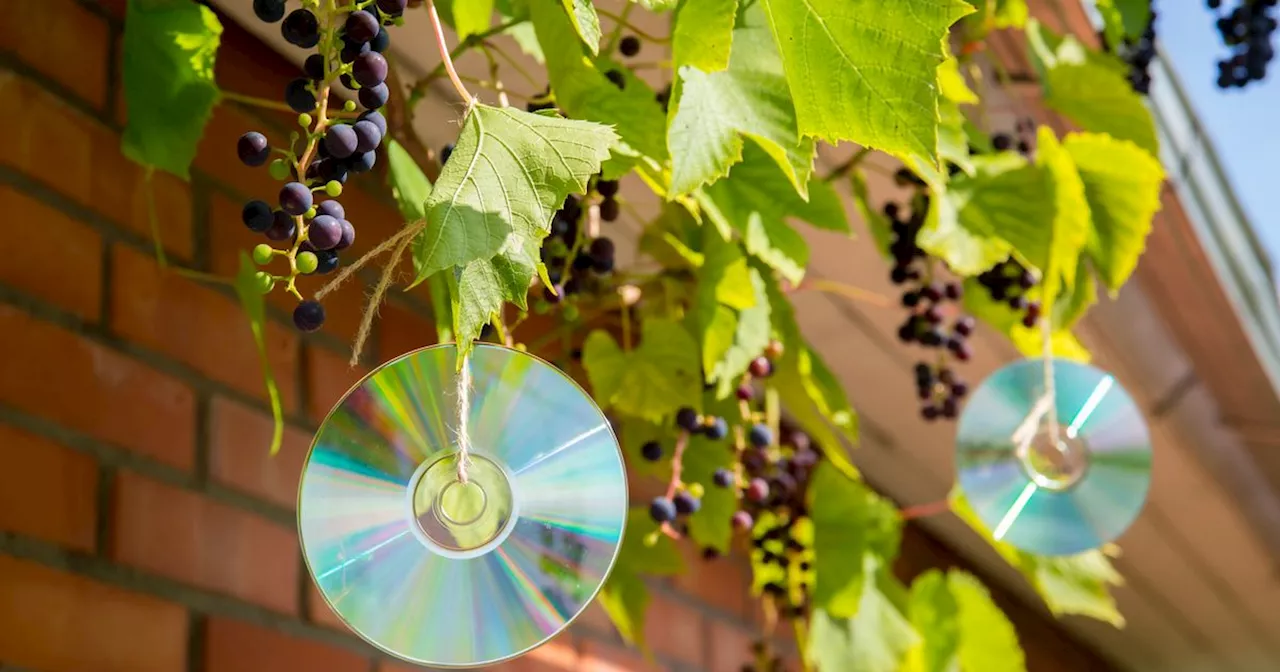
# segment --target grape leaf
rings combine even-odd
[[[744,135],[753,139],[778,165],[801,197],[807,199],[815,147],[813,141],[799,137],[794,109],[778,52],[772,41],[758,4],[752,4],[743,10],[733,31],[733,46],[726,70],[715,72],[691,66],[677,68],[681,82],[670,108],[667,141],[672,160],[672,171],[669,198],[688,193],[700,186],[723,178],[735,163],[743,159]],[[683,13],[700,3],[686,3]]]
[[[902,672],[959,672],[957,650],[959,646],[960,636],[957,620],[959,608],[943,573],[935,569],[931,569],[915,578],[910,589],[907,614],[912,625],[921,636],[920,643],[908,653]]]
[[[573,27],[582,41],[586,45],[593,56],[598,55],[601,36],[601,31],[599,23],[599,19],[591,0],[560,0],[572,23]]]
[[[731,46],[733,41],[735,16],[738,12],[738,0],[699,0],[684,3],[677,12],[671,38],[671,45],[673,60],[673,70],[679,71],[683,66],[690,66],[705,73],[710,73],[723,70],[729,66]]]
[[[968,175],[974,175],[975,169],[969,149],[969,144],[965,129],[965,118],[957,103],[944,99],[939,102],[938,152],[941,159],[957,166]]]
[[[649,88],[624,69],[625,84],[622,90],[610,82],[583,50],[574,26],[562,8],[551,2],[532,2],[530,6],[532,20],[545,58],[547,73],[559,107],[572,117],[613,125],[623,144],[613,148],[615,158],[621,155],[643,155],[661,163],[667,159],[665,114]]]
[[[1021,225],[1026,220],[1048,222],[1049,216],[1045,181],[1039,169],[1028,165],[1015,154],[1008,153],[991,157],[974,157],[974,176],[956,175],[948,185],[930,179],[933,194],[925,223],[917,237],[917,244],[931,254],[945,260],[954,272],[965,276],[979,273],[1006,259],[1011,251],[1011,245],[998,234],[1002,228]]]
[[[1108,134],[1117,138],[1131,141],[1154,156],[1159,156],[1159,144],[1152,116],[1141,96],[1134,92],[1126,78],[1127,66],[1111,55],[1090,51],[1072,37],[1059,37],[1034,20],[1027,22],[1026,32],[1033,63],[1040,73],[1045,91],[1045,104],[1069,118],[1085,130]]]
[[[660,421],[684,406],[700,406],[701,379],[697,344],[682,325],[668,320],[651,318],[644,321],[640,346],[629,352],[623,351],[607,332],[596,330],[589,335],[583,348],[583,362],[598,402],[604,407],[652,421]]]
[[[1150,0],[1096,0],[1096,6],[1104,21],[1104,30],[1108,44],[1114,47],[1118,46],[1126,39],[1136,42],[1143,36],[1152,17]]]
[[[263,295],[256,279],[258,269],[246,252],[240,251],[239,256],[240,263],[234,286],[237,295],[250,322],[250,326],[261,361],[264,381],[274,422],[273,434],[269,452],[273,457],[281,449],[284,424],[281,397],[273,375],[265,343],[265,305]]]
[[[598,595],[598,600],[625,640],[639,647],[644,647],[644,618],[649,600],[648,588],[640,577],[641,573],[658,576],[674,575],[683,572],[683,562],[673,542],[663,535],[656,535],[656,542],[652,546],[645,543],[646,538],[652,536],[657,527],[644,508],[632,508],[629,512],[624,538],[616,561],[608,579]]]
[[[533,26],[529,20],[530,13],[527,0],[495,0],[495,7],[505,22],[519,21],[503,32],[515,40],[523,52],[540,64],[546,62]]]
[[[847,140],[882,150],[924,157],[931,163],[937,163],[937,67],[943,62],[942,41],[953,23],[973,10],[961,0],[897,0],[889,4],[876,0],[762,0],[781,54],[795,107],[800,134],[833,142]]]
[[[1043,355],[1044,345],[1040,328],[1028,328],[1021,323],[1023,312],[1012,309],[1007,303],[994,301],[986,290],[973,278],[965,280],[963,303],[966,312],[1008,337],[1019,352],[1028,357],[1039,357]],[[1092,355],[1078,340],[1065,324],[1055,322],[1051,340],[1054,356],[1087,363]],[[1033,290],[1033,298],[1040,298],[1039,290]]]
[[[122,153],[134,162],[170,173],[184,180],[190,180],[190,168],[205,128],[220,94],[215,82],[214,65],[223,27],[212,10],[191,0],[129,0],[127,4],[122,51],[122,70],[124,93],[128,113],[121,146]]]
[[[452,24],[459,40],[463,40],[472,35],[481,33],[488,29],[494,10],[495,0],[460,0],[460,1],[448,3],[451,9]]]
[[[1029,17],[1029,10],[1026,0],[976,0],[972,3],[979,11],[965,19],[969,27],[965,36],[967,42],[981,41],[993,30],[1004,28],[1023,28]]]
[[[950,570],[945,575],[937,570],[931,570],[916,578],[911,588],[908,613],[912,624],[922,636],[922,641],[908,656],[903,672],[1026,672],[1026,663],[1013,626],[992,600],[988,592],[974,576],[959,570]]]
[[[1065,557],[1036,556],[994,539],[958,489],[951,495],[952,511],[988,542],[1011,565],[1026,577],[1055,615],[1073,614],[1086,616],[1107,622],[1117,627],[1123,627],[1124,619],[1117,609],[1114,598],[1110,593],[1110,587],[1123,585],[1123,579],[1113,566],[1108,556],[1119,552],[1113,546]]]
[[[418,281],[441,270],[501,255],[521,266],[532,267],[538,256],[538,243],[549,233],[551,217],[569,194],[584,191],[589,177],[597,173],[616,137],[612,130],[599,124],[476,104],[467,115],[454,149],[426,203],[428,226],[414,241],[413,254]],[[519,280],[508,273],[504,278],[513,284]],[[531,275],[524,278],[525,288]]]
[[[855,614],[852,618],[838,618],[823,609],[815,609],[812,614],[808,648],[809,655],[818,672],[898,672],[907,654],[919,643],[919,636],[911,624],[880,587],[884,570],[880,561],[868,554],[863,559],[865,576],[877,578],[865,582]],[[856,562],[855,557],[846,560]]]
[[[1066,136],[1063,146],[1078,170],[1093,223],[1087,246],[1087,252],[1104,285],[1113,292],[1118,291],[1131,275],[1145,247],[1145,240],[1151,229],[1154,215],[1160,209],[1160,190],[1165,176],[1158,161],[1133,143],[1096,133],[1077,133]]]
[[[386,148],[387,174],[388,184],[396,201],[402,216],[410,222],[427,218],[426,203],[432,189],[432,184],[408,152],[397,140],[388,138],[385,143]]]
[[[859,607],[866,577],[861,564],[849,560],[869,554],[881,558],[891,558],[896,552],[900,542],[902,521],[895,506],[869,489],[864,483],[850,479],[828,464],[821,462],[813,474],[808,495],[814,534],[813,544],[815,581],[812,593],[813,605],[835,618],[848,618],[854,616]]]
[[[770,310],[764,282],[758,270],[749,266],[738,245],[726,242],[713,233],[705,236],[704,252],[707,260],[699,271],[694,315],[702,338],[702,362],[707,381],[717,385],[716,397],[725,398],[732,392],[752,361],[761,354],[768,344],[771,336]]]
[[[1007,227],[1001,234],[1023,253],[1024,258],[1041,271],[1041,303],[1046,312],[1051,311],[1062,287],[1074,287],[1080,254],[1090,234],[1091,222],[1090,209],[1085,197],[1085,188],[1076,166],[1051,129],[1042,126],[1038,131],[1036,164],[1042,169],[1052,197],[1051,206],[1055,212],[1047,224],[1039,222],[1039,232],[1032,230],[1036,223],[1017,229],[1019,235],[1010,235]]]
[[[943,49],[945,57],[943,62],[938,68],[938,76],[939,92],[943,98],[957,104],[979,104],[979,97],[969,86],[963,75],[960,71],[958,59],[952,54],[948,41],[944,40]]]

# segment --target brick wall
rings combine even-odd
[[[189,184],[158,174],[151,181],[117,151],[124,116],[118,59],[124,0],[42,0],[23,3],[22,20],[0,21],[0,109],[7,111],[0,144],[0,212],[5,250],[0,257],[0,669],[34,672],[280,672],[395,672],[412,669],[385,660],[342,627],[314,590],[301,561],[294,527],[296,482],[316,422],[369,365],[435,339],[421,293],[399,294],[382,311],[364,367],[353,371],[344,363],[369,277],[352,283],[328,298],[330,321],[320,333],[300,337],[289,325],[288,304],[278,291],[270,301],[267,346],[289,423],[280,455],[266,455],[271,424],[254,344],[230,287],[193,280],[160,267],[153,252],[148,193],[154,196],[159,235],[171,261],[223,277],[235,272],[237,253],[258,241],[238,223],[240,203],[278,189],[263,170],[246,169],[235,160],[234,141],[246,129],[279,130],[286,118],[229,104],[218,107],[209,126]],[[656,655],[649,661],[624,647],[597,605],[569,633],[502,670],[540,672],[673,669],[736,672],[745,660],[758,619],[746,592],[747,575],[740,561],[704,562],[690,554],[688,574],[654,587],[647,635]],[[226,21],[218,68],[219,83],[230,90],[274,99],[292,73],[292,66]],[[1006,601],[1026,636],[1036,670],[1103,670],[1107,667],[1051,629],[1040,615]],[[401,221],[376,177],[365,176],[341,198],[358,227],[357,254],[388,235]],[[953,561],[944,548],[914,554],[910,570]]]

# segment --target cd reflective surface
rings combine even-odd
[[[627,513],[627,484],[618,443],[602,412],[576,383],[549,364],[523,352],[477,343],[469,364],[473,383],[468,424],[472,456],[466,484],[457,479],[455,438],[458,421],[454,345],[447,344],[414,351],[375,370],[348,393],[321,426],[304,467],[299,491],[299,528],[305,560],[325,600],[354,631],[379,648],[407,661],[438,667],[474,667],[502,661],[532,649],[564,629],[594,598],[617,557]]]
[[[1110,374],[1075,362],[1055,358],[1053,367],[1058,431],[1055,437],[1050,428],[1043,360],[1022,360],[997,370],[978,387],[961,416],[957,433],[957,465],[959,485],[974,511],[998,539],[1029,552],[1045,555],[1071,555],[1101,546],[1122,534],[1141,511],[1150,484],[1152,453],[1148,428],[1135,402]]]

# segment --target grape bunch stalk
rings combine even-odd
[[[400,22],[407,0],[367,0],[340,5],[334,0],[302,0],[301,6],[289,11],[286,0],[253,0],[255,16],[266,23],[280,23],[283,37],[293,46],[316,51],[304,61],[304,76],[288,82],[282,97],[297,116],[301,132],[292,132],[288,148],[272,147],[264,134],[253,130],[240,137],[237,148],[239,158],[246,166],[259,167],[267,164],[272,177],[285,182],[273,204],[261,199],[250,200],[242,209],[242,222],[252,231],[263,234],[271,243],[258,244],[251,255],[262,268],[255,277],[264,295],[280,283],[299,301],[293,313],[294,326],[307,333],[322,327],[326,311],[318,300],[304,298],[296,284],[298,275],[329,274],[339,266],[339,253],[354,244],[355,230],[338,198],[350,176],[371,170],[388,129],[385,117],[377,111],[388,100],[388,64],[383,54],[391,43],[386,27]],[[338,82],[357,93],[358,102],[347,100],[339,113],[329,107],[332,88]],[[287,262],[287,272],[273,273],[265,268]]]
[[[1208,8],[1217,14],[1216,26],[1223,42],[1230,49],[1230,56],[1218,62],[1217,86],[1222,89],[1243,88],[1254,82],[1265,80],[1269,64],[1274,58],[1275,53],[1271,38],[1277,28],[1278,22],[1274,15],[1278,0],[1240,0],[1230,12],[1218,13],[1224,9],[1222,0],[1208,0]]]

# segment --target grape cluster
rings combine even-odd
[[[1136,40],[1126,37],[1123,43],[1119,45],[1105,45],[1108,49],[1113,51],[1131,68],[1128,77],[1131,88],[1136,92],[1142,95],[1149,94],[1151,82],[1149,67],[1156,54],[1156,36],[1155,25],[1157,17],[1156,11],[1151,10],[1149,21],[1142,35]],[[1103,43],[1107,44],[1104,36]]]
[[[280,256],[291,263],[287,276],[258,271],[256,278],[263,293],[269,292],[279,280],[300,300],[292,316],[296,327],[305,333],[319,329],[325,321],[325,310],[318,301],[302,299],[294,284],[297,275],[330,274],[339,264],[338,253],[354,244],[355,230],[338,199],[350,175],[370,171],[376,162],[376,152],[388,132],[386,118],[375,110],[386,103],[389,92],[385,82],[389,67],[382,53],[390,46],[386,26],[397,22],[406,7],[406,0],[382,0],[340,10],[338,30],[326,30],[317,14],[305,6],[287,13],[286,0],[253,0],[255,16],[266,23],[281,23],[281,33],[288,42],[303,49],[319,49],[304,61],[304,75],[288,83],[283,99],[299,115],[298,122],[305,131],[302,147],[272,148],[264,134],[249,131],[238,140],[237,153],[242,163],[253,168],[265,165],[273,152],[281,155],[267,168],[274,179],[286,181],[273,204],[263,200],[251,200],[242,208],[242,223],[281,247],[261,243],[253,249],[253,261],[264,267]],[[361,105],[368,109],[356,117],[334,121],[321,114],[318,97],[335,78],[357,92]],[[342,111],[354,114],[357,104],[348,100]]]
[[[1036,126],[1033,118],[1020,118],[1015,125],[1014,133],[996,133],[991,136],[992,149],[998,152],[1014,150],[1029,160],[1034,158]],[[977,153],[976,149],[971,147],[969,153]]]
[[[952,320],[948,329],[944,312],[948,303],[957,304],[963,297],[963,285],[953,281],[943,283],[932,280],[933,270],[932,259],[916,244],[916,237],[924,221],[928,206],[928,195],[919,194],[910,216],[903,219],[900,205],[892,202],[885,204],[884,214],[890,220],[893,237],[890,249],[895,261],[890,280],[895,284],[905,288],[900,301],[909,314],[896,333],[901,342],[941,351],[935,364],[921,362],[916,365],[915,372],[922,417],[928,420],[957,418],[960,401],[967,393],[967,385],[954,374],[948,365],[948,360],[968,361],[973,353],[967,340],[974,332],[976,325],[973,317],[961,315]]]
[[[1231,56],[1218,63],[1217,86],[1222,89],[1243,88],[1252,82],[1261,81],[1266,77],[1268,66],[1275,54],[1271,39],[1279,23],[1273,15],[1278,0],[1241,0],[1233,10],[1219,15],[1215,24],[1225,45],[1231,50]],[[1222,9],[1222,0],[1209,0],[1208,7],[1216,13]]]
[[[1036,276],[1013,258],[1010,258],[979,275],[976,280],[989,294],[994,301],[1006,303],[1009,307],[1022,313],[1021,318],[1022,325],[1028,328],[1034,328],[1038,323],[1041,313],[1041,304],[1028,298],[1029,291],[1037,285]]]
[[[586,225],[592,201],[596,204],[600,221],[613,222],[620,216],[620,205],[617,199],[619,187],[618,182],[596,178],[585,196],[569,196],[552,218],[550,235],[544,239],[540,253],[552,285],[543,289],[543,301],[534,308],[545,313],[552,305],[563,304],[562,309],[570,319],[576,316],[577,309],[573,302],[564,303],[566,298],[598,291],[603,280],[614,271],[616,260],[616,246],[610,238],[602,236],[592,237]]]

